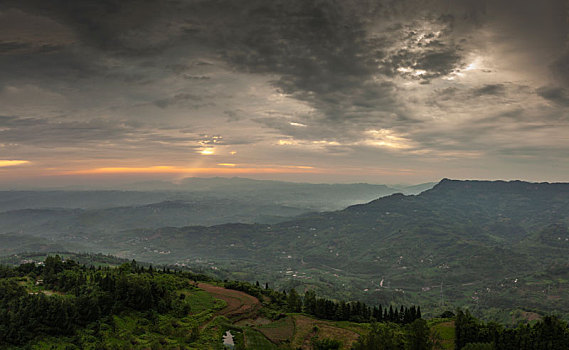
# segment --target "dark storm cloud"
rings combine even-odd
[[[107,50],[116,50],[123,53],[141,53],[155,51],[166,44],[159,41],[153,42],[149,37],[153,28],[153,24],[164,7],[164,2],[149,0],[140,1],[134,0],[99,1],[81,0],[74,1],[56,0],[49,1],[35,0],[8,0],[3,3],[3,8],[15,7],[27,12],[48,17],[73,29],[82,42]]]
[[[249,159],[269,150],[281,139],[293,145],[310,145],[342,157],[352,149],[381,154],[387,147],[411,154],[449,154],[458,150],[469,156],[515,149],[522,141],[535,142],[535,149],[555,149],[544,131],[564,130],[563,115],[567,115],[569,78],[566,0],[496,0],[357,0],[327,1],[305,0],[74,0],[4,0],[0,5],[0,13],[17,13],[20,22],[36,23],[20,36],[0,36],[0,100],[10,103],[15,95],[28,93],[32,102],[38,94],[59,96],[63,102],[43,114],[47,102],[25,110],[27,100],[21,97],[10,112],[21,117],[0,118],[0,135],[5,140],[44,147],[66,147],[76,144],[114,143],[119,147],[184,147],[212,146],[208,135],[221,135],[216,145],[251,145]],[[555,79],[544,76],[553,71]]]
[[[461,65],[460,49],[449,35],[449,20],[427,19],[435,26],[441,27],[443,31],[424,33],[414,21],[401,25],[390,14],[385,18],[377,18],[378,13],[382,11],[389,13],[394,5],[377,2],[337,2],[287,1],[285,6],[282,2],[265,3],[261,6],[254,2],[246,2],[241,10],[242,18],[232,17],[225,20],[220,32],[206,33],[202,30],[199,35],[211,35],[225,39],[220,45],[223,58],[241,71],[276,74],[277,78],[272,82],[280,91],[314,107],[316,112],[301,118],[316,130],[311,131],[292,128],[283,120],[270,121],[264,118],[262,122],[288,135],[300,138],[344,140],[352,138],[365,129],[395,123],[402,124],[413,120],[403,110],[397,96],[396,86],[388,79],[397,76],[427,82],[431,79],[447,75]],[[389,24],[379,33],[373,33],[369,30],[376,20]],[[367,13],[359,8],[371,8]]]
[[[228,110],[230,111],[226,111],[222,112],[227,116],[226,121],[229,122],[236,122],[241,120],[245,117],[242,110]]]
[[[154,101],[155,105],[161,108],[166,108],[170,106],[177,105],[182,105],[187,107],[189,106],[193,108],[200,108],[204,104],[196,104],[193,102],[198,102],[203,100],[202,97],[193,94],[185,93],[180,93],[171,97]]]
[[[65,47],[63,45],[43,44],[35,46],[28,42],[0,42],[0,55],[7,55],[24,54],[28,55],[33,54],[49,53],[61,50]]]
[[[21,144],[54,147],[66,145],[78,145],[86,143],[109,141],[126,135],[135,130],[131,126],[124,124],[117,124],[102,120],[93,120],[77,122],[59,122],[38,118],[22,118],[10,116],[0,116],[0,137],[4,142],[21,143]]]
[[[377,64],[374,60],[373,53],[375,48],[367,41],[365,27],[366,17],[358,16],[353,7],[344,6],[337,2],[318,3],[309,1],[295,1],[286,3],[276,2],[259,6],[251,2],[245,6],[243,20],[233,19],[233,23],[225,26],[223,36],[228,37],[228,44],[223,50],[223,57],[238,69],[251,72],[278,74],[273,84],[281,91],[313,106],[319,115],[307,117],[315,124],[320,116],[320,123],[355,124],[355,120],[363,118],[365,111],[379,107],[379,103],[383,103],[382,110],[389,110],[394,108],[391,85],[372,84],[370,80],[377,71]],[[276,120],[269,124],[286,133],[298,130],[288,128],[282,121]],[[313,135],[306,133],[294,133],[296,137]],[[337,137],[338,132],[328,133],[328,137]]]
[[[392,49],[382,53],[380,63],[380,71],[389,76],[401,75],[408,78],[420,80],[426,82],[434,78],[448,75],[461,66],[461,47],[455,43],[452,35],[452,25],[454,21],[452,16],[443,16],[435,19],[429,18],[422,19],[422,23],[414,22],[410,24],[391,27],[391,32],[385,33],[385,42],[390,42],[389,37],[401,35],[401,40],[391,43]],[[430,23],[430,28],[419,30],[425,22]]]
[[[487,95],[496,96],[500,96],[505,94],[506,89],[504,85],[502,84],[488,84],[473,90],[473,95],[478,97],[479,96]]]
[[[569,92],[566,88],[546,86],[540,88],[536,91],[541,97],[554,103],[561,106],[569,107]]]
[[[556,79],[567,87],[569,87],[569,48],[567,48],[567,51],[553,62],[551,63],[550,68],[554,72]]]
[[[11,42],[0,42],[0,54],[5,54],[10,53],[15,51],[19,51],[30,48],[31,46],[29,43],[23,42],[9,41]]]
[[[381,77],[400,76],[425,82],[448,74],[460,66],[461,54],[451,34],[452,17],[428,17],[426,21],[441,29],[423,30],[420,23],[404,12],[412,9],[422,11],[437,1],[423,4],[415,1],[392,2],[372,1],[332,1],[328,2],[297,0],[291,1],[188,1],[183,2],[137,1],[113,1],[97,2],[81,0],[71,2],[53,1],[48,3],[28,0],[6,3],[53,19],[72,29],[80,39],[81,43],[109,54],[147,56],[153,56],[183,47],[206,47],[205,51],[213,52],[240,71],[275,75],[273,85],[282,92],[311,105],[318,115],[305,116],[314,123],[337,125],[337,129],[328,126],[329,138],[343,137],[346,124],[360,131],[372,125],[389,123],[408,119],[400,107],[393,84]],[[69,75],[83,71],[86,75],[123,78],[134,77],[133,82],[140,80],[134,71],[125,77],[105,66],[84,63],[85,58],[75,56],[75,60],[66,59],[66,65],[55,64],[55,68],[70,69]],[[167,68],[189,80],[209,80],[210,76],[189,73],[187,64],[171,62],[166,64]],[[154,103],[163,108],[182,101],[185,94],[159,100]],[[370,32],[377,22],[384,22],[381,32]],[[176,53],[167,53],[166,56],[175,61]]]
[[[9,67],[12,69],[4,69],[0,70],[0,80],[3,84],[13,81],[17,82],[26,81],[33,81],[38,84],[53,84],[55,82],[70,82],[102,76],[109,72],[109,68],[103,66],[100,61],[94,59],[100,55],[90,55],[70,52],[65,50],[60,50],[56,51],[50,51],[36,52],[36,55],[31,57],[27,54],[19,51],[18,54],[4,55],[0,55],[0,65],[3,67]]]
[[[125,121],[120,122],[101,119],[94,119],[82,121],[72,121],[50,120],[39,118],[24,118],[12,116],[0,116],[0,140],[5,143],[19,144],[27,146],[33,146],[53,148],[62,147],[90,147],[112,143],[118,143],[127,148],[137,145],[147,147],[157,145],[174,147],[180,144],[184,144],[183,148],[192,148],[186,144],[204,139],[198,135],[171,136],[137,123]]]

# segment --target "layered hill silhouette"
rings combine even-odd
[[[463,181],[444,179],[431,189],[416,195],[395,194],[338,211],[307,214],[284,222],[272,224],[227,224],[207,227],[201,226],[151,228],[106,232],[75,239],[67,237],[67,244],[88,241],[91,249],[147,261],[184,264],[202,263],[227,277],[252,280],[259,279],[272,281],[277,288],[314,288],[325,295],[347,299],[360,299],[370,303],[415,302],[434,312],[457,306],[467,306],[474,309],[569,311],[569,263],[566,258],[569,251],[569,184],[531,183],[519,181]]]
[[[169,250],[168,256],[153,257],[163,259],[202,258],[214,261],[227,269],[240,271],[252,279],[260,274],[279,280],[282,286],[315,287],[337,296],[356,295],[369,301],[405,300],[427,302],[434,308],[443,308],[449,304],[484,308],[491,307],[521,307],[554,310],[568,310],[565,300],[568,273],[566,257],[569,252],[569,184],[532,183],[517,181],[460,181],[444,179],[432,189],[417,195],[394,194],[365,204],[352,206],[340,211],[313,214],[273,225],[230,224],[206,227],[163,228],[156,230],[136,230],[123,233],[126,237],[143,239],[145,246],[156,246],[161,251]],[[152,260],[154,251],[131,245],[131,252]]]

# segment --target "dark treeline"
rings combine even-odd
[[[372,323],[370,332],[360,337],[357,342],[353,344],[351,350],[426,350],[441,349],[441,346],[436,346],[427,323],[424,319],[418,319],[406,325],[398,325],[391,323]]]
[[[0,267],[0,306],[0,342],[19,345],[24,344],[37,336],[46,335],[52,336],[72,335],[76,329],[114,314],[130,309],[150,313],[160,313],[171,312],[183,315],[189,313],[189,305],[174,297],[173,291],[182,287],[183,279],[176,278],[165,269],[158,274],[151,266],[146,269],[135,262],[124,264],[117,268],[103,268],[87,267],[70,260],[63,261],[59,256],[47,257],[43,265],[23,264],[16,268]],[[47,296],[43,293],[30,292],[18,282],[30,279],[46,289],[54,291],[55,295]],[[192,279],[196,277],[184,271],[183,276]]]
[[[289,312],[303,312],[321,319],[340,321],[347,321],[363,323],[372,322],[392,322],[402,324],[409,324],[416,320],[421,318],[421,312],[420,307],[412,306],[408,308],[404,306],[396,307],[391,306],[383,308],[382,305],[371,307],[359,301],[353,302],[339,301],[318,297],[314,291],[307,291],[302,298],[295,289],[291,289],[288,293],[284,292],[282,293],[268,289],[268,284],[263,290],[259,284],[255,285],[244,282],[231,281],[225,283],[225,287],[228,288],[242,291],[261,299],[262,295],[270,297],[272,302],[281,305],[283,309]]]
[[[464,312],[460,310],[457,313],[455,322],[456,332],[456,349],[489,349],[512,350],[562,350],[569,349],[569,328],[565,322],[554,316],[547,316],[533,325],[521,325],[516,328],[504,328],[502,325],[492,322],[487,323],[481,322],[472,316],[468,311]]]
[[[315,291],[307,291],[302,299],[298,298],[296,291],[293,288],[288,295],[288,300],[289,309],[293,308],[295,312],[301,310],[318,318],[341,321],[364,322],[392,322],[402,324],[407,324],[411,323],[417,319],[421,318],[421,312],[420,307],[412,306],[408,308],[402,305],[399,308],[391,306],[383,308],[382,305],[371,307],[359,301],[354,302],[336,301],[324,298],[317,297]]]

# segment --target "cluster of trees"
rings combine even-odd
[[[83,324],[85,320],[89,318],[89,310],[84,309],[71,298],[56,298],[48,297],[43,294],[31,295],[14,280],[0,280],[0,340],[12,344],[23,344],[40,334],[56,336],[73,334],[76,324]]]
[[[336,301],[324,298],[319,298],[314,291],[307,291],[302,299],[293,288],[288,294],[287,301],[288,311],[293,312],[298,312],[302,311],[318,318],[341,321],[364,322],[391,322],[403,324],[411,323],[417,319],[421,318],[421,314],[420,307],[411,306],[409,309],[403,305],[399,308],[391,306],[384,308],[380,305],[371,307],[359,301],[355,302]]]
[[[127,309],[162,313],[178,310],[181,314],[189,312],[189,305],[175,297],[174,290],[180,287],[181,280],[168,273],[154,274],[152,267],[145,269],[134,262],[114,269],[108,268],[98,269],[82,266],[70,260],[64,261],[58,256],[46,258],[44,265],[26,264],[14,269],[3,267],[0,271],[6,278],[0,279],[0,339],[11,344],[23,344],[39,335],[57,336],[62,335],[72,335],[78,326],[81,327]],[[22,281],[30,279],[57,294],[48,297],[43,293],[31,293],[18,283],[18,279]],[[59,297],[58,293],[66,295]]]
[[[567,323],[554,316],[547,316],[533,325],[521,325],[516,328],[505,328],[501,325],[493,322],[485,323],[481,322],[472,316],[468,311],[464,312],[460,310],[457,313],[455,322],[456,332],[456,349],[492,349],[515,350],[531,350],[535,349],[550,350],[567,349],[567,344],[569,344],[569,330]]]
[[[392,323],[373,323],[371,329],[368,334],[360,336],[357,342],[352,346],[352,350],[374,350],[378,349],[389,350],[429,350],[434,348],[434,344],[432,340],[430,329],[426,321],[422,319],[417,319],[410,324],[403,326],[396,325]]]
[[[399,308],[391,306],[383,308],[382,305],[371,307],[359,301],[353,302],[337,301],[329,299],[318,297],[314,291],[307,291],[304,296],[299,295],[295,289],[291,289],[288,293],[275,291],[269,288],[267,283],[263,289],[258,282],[254,285],[246,282],[230,281],[223,284],[227,288],[242,291],[261,299],[264,295],[269,298],[273,306],[275,305],[283,311],[292,312],[303,312],[321,319],[340,321],[347,321],[364,323],[371,322],[391,322],[401,324],[409,324],[422,317],[420,307],[416,306],[406,307],[402,305]]]

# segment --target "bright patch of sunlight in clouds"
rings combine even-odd
[[[214,148],[205,148],[201,150],[198,152],[202,155],[213,155],[215,152]]]
[[[25,160],[0,160],[0,167],[5,167],[16,166],[21,165],[30,164],[30,162]]]
[[[406,149],[411,147],[409,140],[403,137],[396,135],[393,131],[386,129],[381,129],[377,130],[369,130],[365,133],[371,137],[363,142],[367,145],[379,147],[385,147],[397,149]]]

